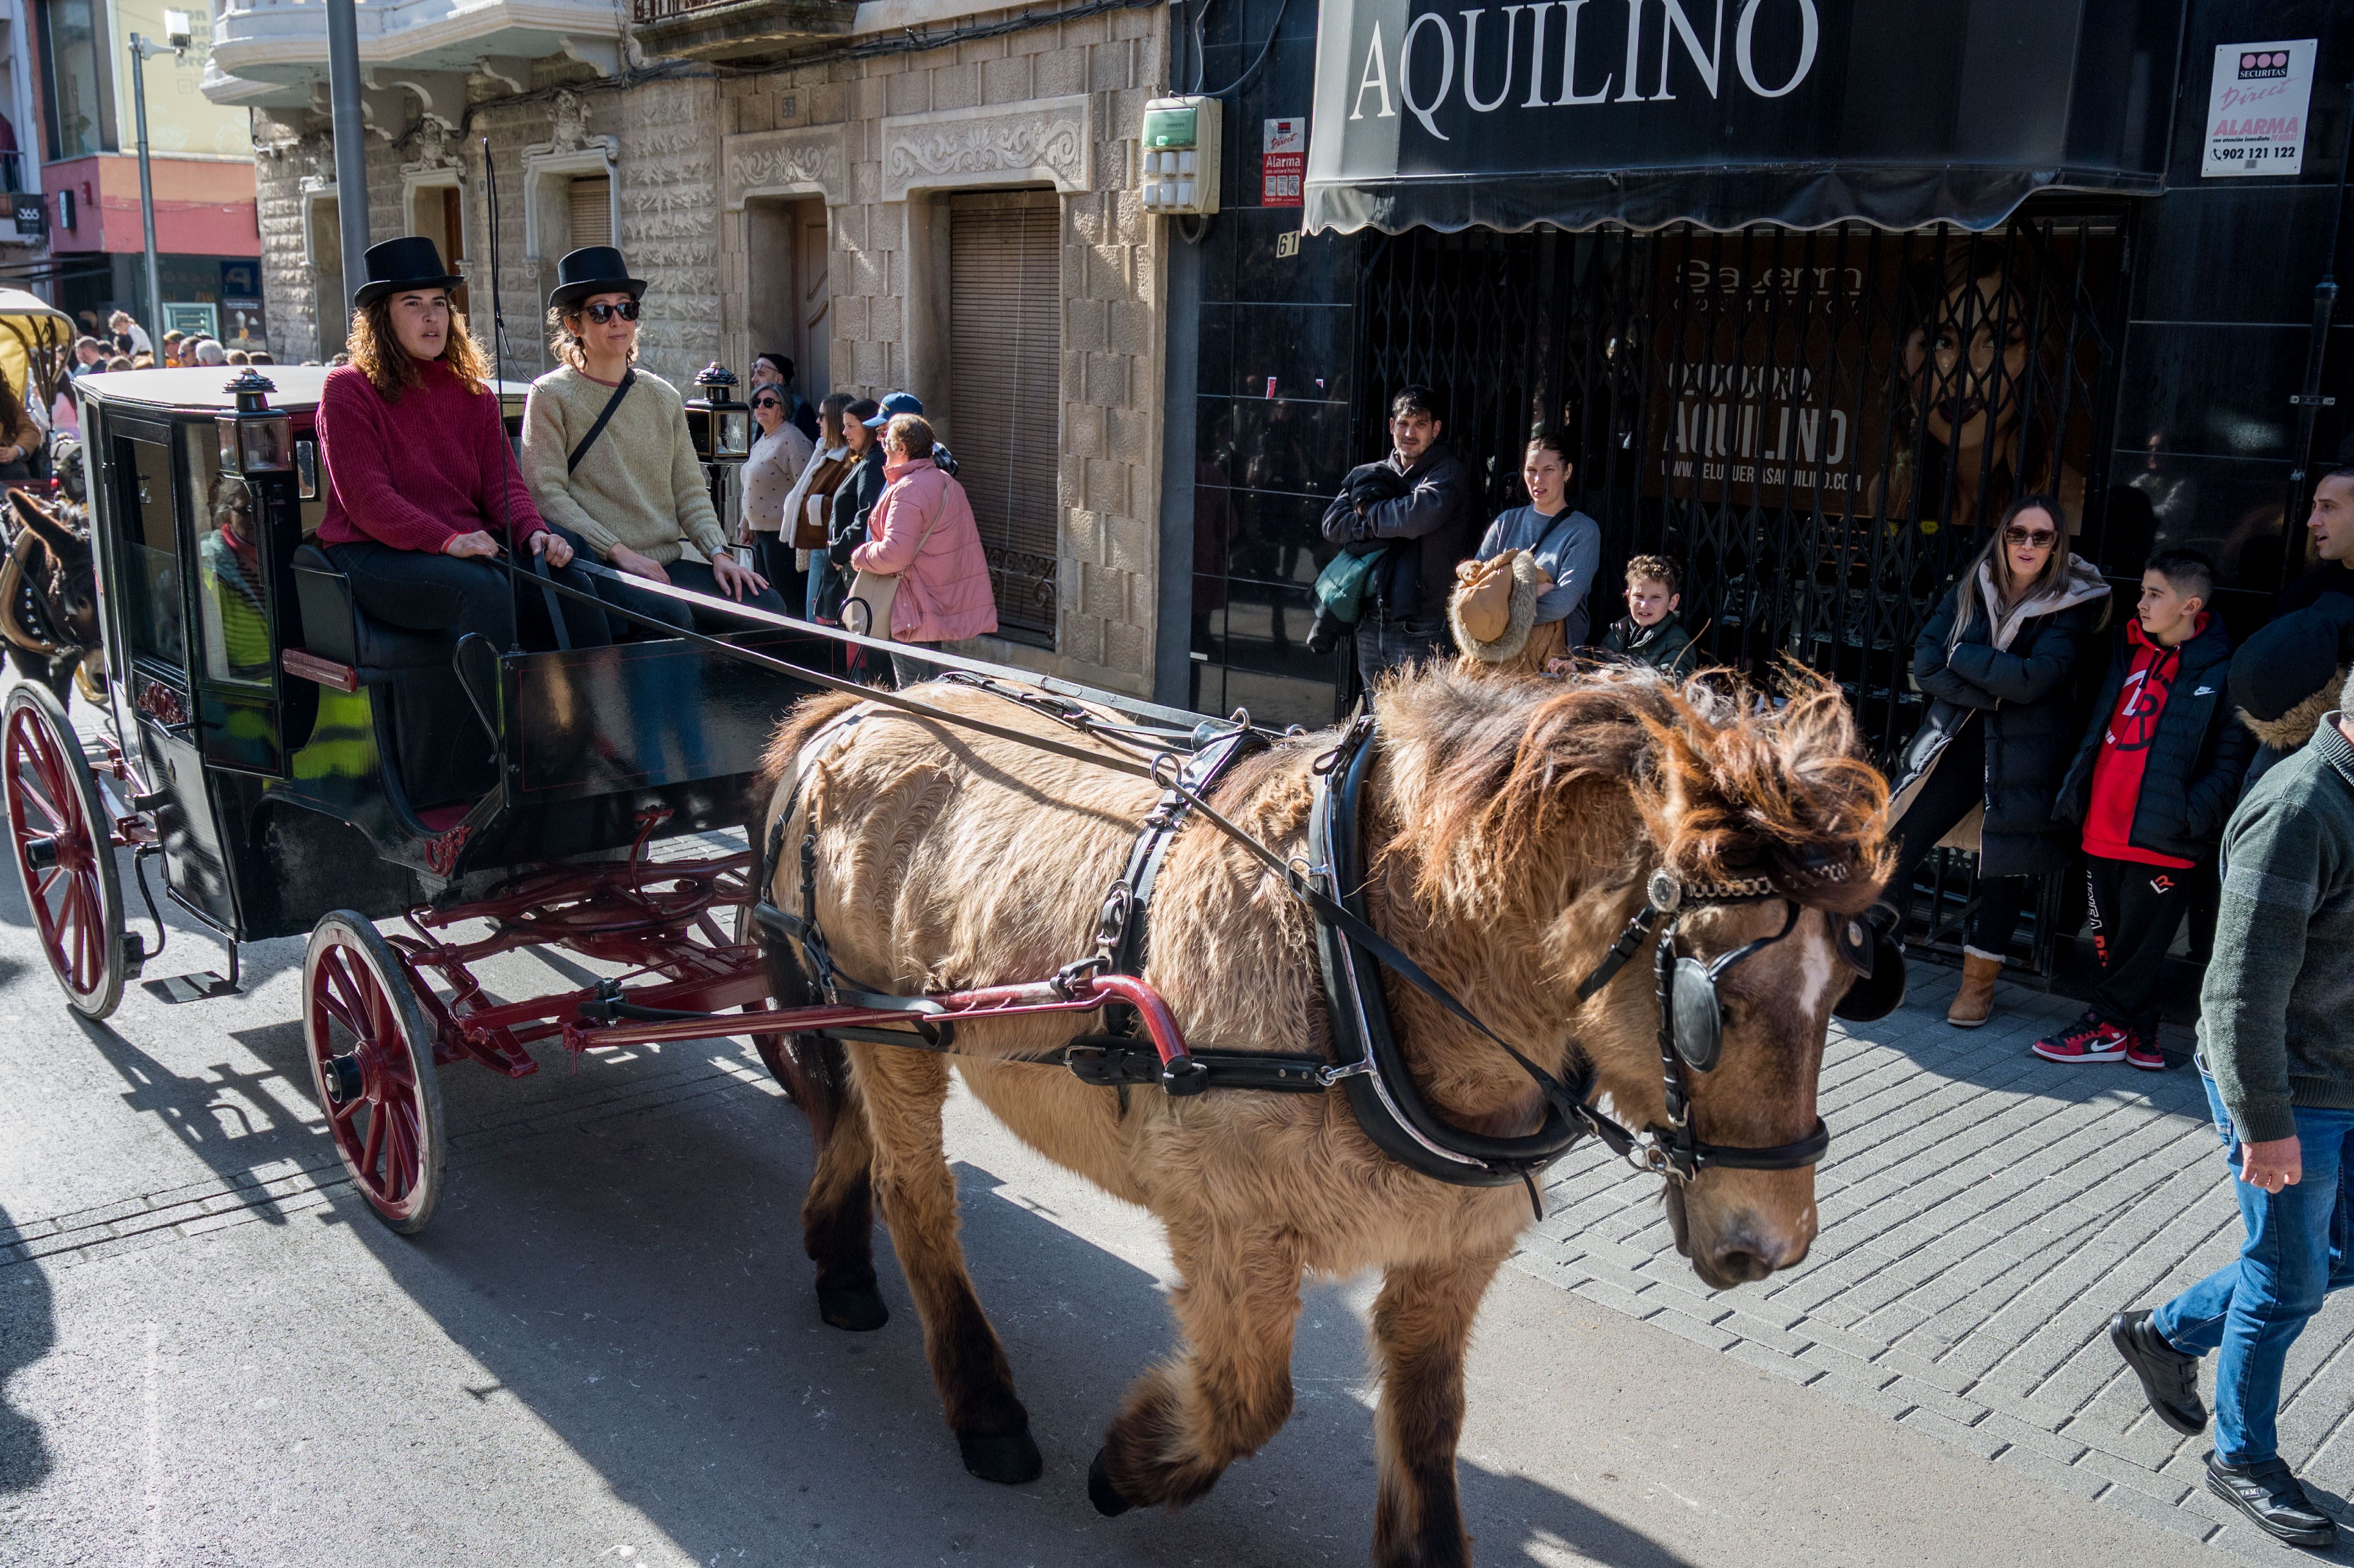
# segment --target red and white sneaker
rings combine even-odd
[[[2034,1054],[2047,1060],[2063,1063],[2108,1063],[2126,1058],[2131,1036],[2127,1030],[2101,1019],[2097,1014],[2089,1011],[2077,1021],[2052,1036],[2037,1041],[2031,1047]]]
[[[2160,1072],[2167,1070],[2168,1064],[2160,1049],[2156,1030],[2145,1032],[2137,1028],[2130,1031],[2124,1059],[2132,1066],[2145,1071]]]

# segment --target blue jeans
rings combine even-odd
[[[2214,1403],[2217,1457],[2228,1464],[2248,1464],[2277,1457],[2276,1413],[2288,1349],[2328,1294],[2354,1283],[2354,1261],[2347,1255],[2349,1235],[2348,1144],[2354,1139],[2354,1111],[2296,1108],[2294,1112],[2300,1146],[2303,1179],[2274,1195],[2235,1179],[2234,1187],[2246,1234],[2241,1257],[2157,1309],[2151,1323],[2173,1346],[2190,1354],[2219,1351]],[[2240,1162],[2238,1139],[2213,1081],[2200,1063],[2200,1078],[2236,1176]]]

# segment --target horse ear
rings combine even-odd
[[[19,488],[8,492],[8,499],[20,523],[36,535],[59,561],[71,559],[87,547],[84,542],[69,527],[53,515],[27,493]]]

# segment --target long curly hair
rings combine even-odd
[[[351,364],[360,368],[387,403],[397,402],[402,393],[422,383],[415,360],[400,344],[390,320],[392,296],[386,294],[354,311],[345,348]],[[440,359],[471,394],[485,392],[492,377],[490,366],[481,345],[471,337],[465,319],[452,304],[451,325]]]

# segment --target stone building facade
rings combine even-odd
[[[1146,217],[1135,192],[1142,108],[1166,78],[1166,20],[1161,8],[1135,6],[921,48],[860,53],[858,37],[774,69],[645,61],[634,42],[618,78],[564,56],[464,77],[464,104],[408,105],[405,129],[368,134],[370,234],[442,233],[448,202],[460,211],[472,330],[490,343],[492,234],[485,142],[498,183],[498,281],[511,377],[547,367],[540,309],[571,229],[580,180],[608,177],[613,240],[649,282],[641,362],[682,387],[713,358],[741,375],[783,328],[802,327],[802,393],[916,391],[951,448],[977,418],[1019,418],[1028,461],[1053,464],[1056,545],[1050,582],[1052,637],[978,639],[966,651],[1124,692],[1150,694],[1154,669],[1167,220]],[[1058,398],[1037,409],[957,408],[948,211],[960,194],[1016,192],[1053,207],[1059,243]],[[282,109],[255,111],[260,204],[269,312],[281,358],[323,357],[341,344],[333,159],[323,115]],[[984,13],[932,25],[932,37],[986,28],[1013,16]]]

